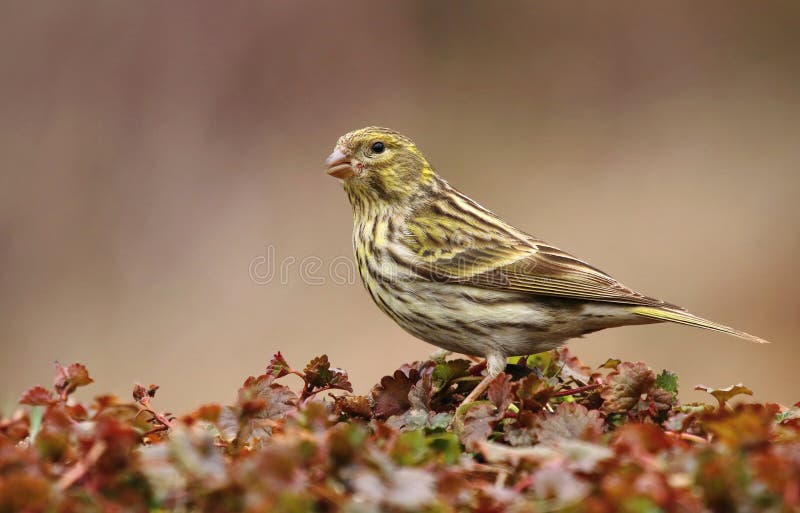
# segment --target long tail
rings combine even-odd
[[[641,306],[635,306],[630,309],[635,314],[645,317],[658,320],[672,322],[722,332],[750,341],[762,344],[769,342],[763,339],[718,323],[696,316],[687,312],[655,307]]]

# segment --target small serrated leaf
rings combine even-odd
[[[678,394],[678,378],[677,374],[671,372],[665,369],[657,375],[655,380],[654,387],[660,389],[665,390],[674,394]]]
[[[539,441],[545,443],[556,443],[565,439],[580,439],[588,441],[598,441],[602,433],[603,425],[599,410],[589,410],[585,407],[576,403],[560,403],[554,414],[544,414],[536,419],[536,435]]]
[[[604,400],[603,409],[609,412],[625,412],[633,408],[639,401],[642,395],[648,392],[655,382],[655,373],[642,362],[623,362],[618,365],[616,370],[609,374],[600,394]]]
[[[410,407],[410,401],[408,396],[412,386],[416,380],[412,380],[402,370],[397,369],[392,376],[385,376],[381,379],[380,384],[375,386],[372,391],[372,395],[375,405],[375,416],[381,419],[385,419],[389,417],[403,412]]]
[[[19,401],[20,404],[35,406],[46,406],[55,402],[52,392],[41,386],[34,386],[26,391],[21,397]]]
[[[498,420],[498,415],[495,407],[490,401],[479,401],[471,403],[465,404],[459,407],[456,413],[456,426],[460,439],[467,449],[474,450],[477,444],[486,440],[492,432],[494,422]]]
[[[283,377],[291,372],[291,368],[288,363],[283,356],[279,350],[272,358],[267,366],[265,374],[270,374],[277,378]]]
[[[312,359],[306,366],[303,372],[305,381],[312,387],[317,388],[321,388],[327,384],[332,377],[332,373],[330,371],[330,364],[327,355],[323,354]]]
[[[336,368],[330,368],[332,375],[328,383],[328,387],[332,389],[337,389],[344,390],[350,392],[354,392],[348,376],[344,370]]]

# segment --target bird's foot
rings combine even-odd
[[[487,358],[471,368],[471,372],[477,373],[486,368],[486,375],[470,393],[465,398],[460,404],[459,407],[465,404],[478,400],[482,394],[486,391],[489,385],[506,367],[506,356],[499,354],[489,354]]]

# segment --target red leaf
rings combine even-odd
[[[393,415],[401,413],[410,408],[410,403],[408,395],[415,380],[411,379],[400,370],[396,370],[393,376],[385,376],[381,379],[380,384],[373,388],[372,395],[375,402],[375,417],[385,419]]]
[[[612,446],[619,453],[630,454],[636,457],[642,457],[648,455],[655,454],[666,450],[672,446],[672,441],[656,424],[648,424],[630,423],[623,426],[617,430]]]
[[[55,400],[51,391],[48,390],[41,386],[34,386],[25,392],[22,396],[19,401],[20,404],[35,406],[46,406],[53,403]]]
[[[235,439],[241,444],[257,444],[270,436],[276,421],[285,417],[287,413],[296,409],[297,395],[287,387],[273,382],[275,378],[271,375],[266,374],[255,377],[250,376],[239,390],[238,399],[235,405],[226,407],[220,410],[217,423],[224,440],[231,441]]]
[[[566,439],[580,439],[590,441],[598,441],[602,435],[603,423],[598,410],[589,410],[585,407],[577,403],[560,403],[554,414],[544,414],[538,418],[536,435],[540,442],[551,443]]]
[[[546,381],[534,374],[530,374],[519,382],[519,386],[516,392],[517,397],[521,400],[521,408],[531,410],[538,410],[542,408],[555,393],[555,389]]]
[[[331,371],[333,375],[330,379],[328,384],[328,388],[344,390],[349,392],[353,392],[353,389],[346,372],[340,369],[336,368],[332,368]]]
[[[570,378],[579,383],[588,383],[593,373],[592,369],[571,352],[565,345],[561,347],[553,350],[553,363],[561,368],[561,374],[565,377]]]
[[[604,400],[603,409],[610,412],[624,412],[633,408],[639,401],[642,395],[650,390],[655,382],[656,377],[654,372],[642,362],[623,362],[617,366],[616,370],[609,374],[600,394]]]
[[[308,391],[315,389],[340,389],[352,392],[352,387],[345,371],[335,368],[331,368],[327,355],[321,355],[311,360],[304,370],[304,379],[308,386]]]
[[[283,377],[291,372],[291,368],[288,363],[283,356],[279,350],[273,357],[268,365],[266,369],[266,374],[270,374],[277,378]]]
[[[498,416],[495,406],[487,401],[480,401],[462,406],[462,408],[468,408],[463,414],[459,411],[456,415],[459,434],[462,442],[468,450],[475,450],[478,443],[487,440],[489,436],[492,432],[494,423],[498,420]]]
[[[221,405],[213,403],[209,404],[203,405],[196,409],[192,416],[198,419],[213,423],[218,421],[221,410]]]
[[[344,395],[334,396],[334,409],[337,414],[352,417],[360,417],[369,420],[372,416],[372,411],[367,397],[363,396]]]
[[[499,411],[504,412],[506,410],[513,400],[512,393],[514,386],[511,382],[511,376],[501,372],[490,384],[488,388],[487,395],[488,399],[496,406]]]
[[[735,447],[749,447],[758,445],[771,440],[775,425],[775,416],[778,412],[778,406],[774,404],[739,404],[731,411],[722,408],[716,413],[707,416],[704,420],[705,427],[719,440],[724,444]]]
[[[430,410],[430,403],[433,391],[432,380],[432,373],[425,373],[411,388],[408,394],[409,403],[411,408],[426,411]]]
[[[327,355],[321,355],[311,360],[304,369],[304,380],[312,387],[321,388],[330,380],[330,364]]]
[[[146,403],[150,400],[146,388],[140,384],[136,383],[134,387],[132,395],[136,402],[147,404]]]
[[[504,438],[511,446],[525,446],[532,445],[536,438],[534,427],[538,414],[532,412],[528,410],[521,410],[513,423],[503,425],[504,433]]]
[[[63,367],[60,363],[55,362],[56,374],[54,380],[54,387],[57,393],[63,397],[65,397],[75,391],[78,387],[88,385],[94,381],[89,375],[88,371],[82,364],[76,363],[71,364],[67,367]]]

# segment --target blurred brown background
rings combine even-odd
[[[595,364],[616,356],[678,371],[685,392],[698,383],[723,386],[744,380],[760,398],[788,403],[799,400],[800,223],[800,5],[796,1],[622,2],[420,2],[381,2],[4,2],[0,10],[0,170],[0,409],[9,410],[26,386],[51,382],[53,360],[85,362],[97,383],[85,393],[112,391],[127,397],[135,381],[162,385],[156,405],[182,412],[202,402],[231,400],[244,377],[259,372],[277,349],[298,367],[323,351],[349,372],[359,392],[403,362],[428,355],[432,348],[404,333],[374,307],[359,283],[339,286],[326,277],[329,264],[351,254],[351,210],[337,182],[324,175],[322,163],[341,133],[369,124],[389,126],[412,136],[444,177],[512,222],[586,259],[638,289],[774,341],[761,347],[721,335],[669,325],[610,330],[570,343],[577,355]],[[296,258],[285,279],[259,285],[251,277],[251,262],[262,279],[270,246],[277,260]],[[300,260],[318,256],[323,285],[301,277]]]

